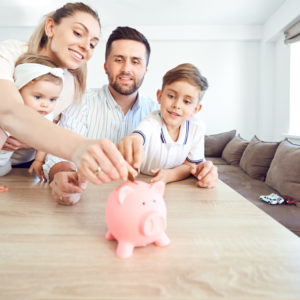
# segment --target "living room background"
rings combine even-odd
[[[255,134],[262,139],[270,140],[281,140],[289,131],[289,46],[284,44],[284,30],[299,17],[300,9],[300,0],[286,0],[263,24],[255,25],[226,25],[222,26],[218,24],[178,26],[156,26],[155,24],[134,26],[147,36],[152,48],[149,69],[141,89],[141,93],[155,99],[156,91],[160,87],[163,74],[170,68],[184,62],[194,63],[208,79],[210,86],[203,100],[203,109],[200,113],[200,117],[205,120],[208,134],[216,133],[232,129],[236,129],[244,137],[248,139]],[[115,27],[107,26],[103,21],[101,40],[88,66],[88,87],[99,87],[106,83],[107,79],[103,69],[106,38]],[[14,26],[0,23],[0,40],[14,38],[26,41],[33,30],[34,26]],[[120,22],[121,26],[130,25],[130,20],[128,23]],[[103,14],[99,8],[100,19]],[[84,1],[92,5],[93,1]]]

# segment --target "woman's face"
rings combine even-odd
[[[71,69],[76,69],[86,62],[90,59],[99,40],[100,32],[100,27],[98,21],[91,15],[87,13],[78,11],[71,16],[62,19],[58,25],[54,23],[53,19],[49,18],[46,22],[45,27],[45,31],[49,39],[47,46],[39,53],[49,57],[60,67]]]

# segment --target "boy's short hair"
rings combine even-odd
[[[119,40],[132,40],[140,42],[145,45],[146,49],[146,64],[148,65],[151,50],[150,45],[146,37],[141,33],[135,29],[130,27],[117,27],[111,34],[108,39],[106,45],[105,58],[106,60],[109,55],[111,50],[111,46],[114,41]]]
[[[18,65],[26,63],[34,63],[44,65],[49,67],[56,68],[58,67],[49,57],[41,55],[30,53],[25,53],[18,58],[15,64],[15,68]],[[42,75],[32,80],[32,81],[43,80],[50,81],[58,85],[62,85],[64,83],[63,82],[62,78],[56,76],[50,73],[49,73]]]
[[[163,78],[162,88],[163,90],[166,85],[169,85],[177,81],[185,81],[189,83],[194,86],[199,87],[200,91],[199,103],[203,97],[205,92],[208,88],[208,83],[207,79],[203,76],[201,74],[198,68],[196,67],[192,64],[188,63],[183,63],[185,64],[181,64],[170,70],[165,74]]]

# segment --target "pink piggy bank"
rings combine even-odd
[[[126,258],[131,257],[134,247],[145,246],[153,242],[157,246],[166,246],[171,242],[165,233],[166,225],[166,206],[163,199],[163,195],[165,188],[165,184],[161,181],[150,184],[139,181],[129,181],[115,188],[110,195],[106,207],[106,222],[108,227],[108,231],[106,235],[106,239],[111,240],[117,240],[118,244],[116,252],[117,256],[121,258]]]

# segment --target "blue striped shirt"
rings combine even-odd
[[[110,139],[113,143],[117,144],[122,137],[129,135],[143,118],[153,111],[159,109],[158,103],[146,98],[139,96],[129,111],[128,111],[125,116],[120,106],[116,103],[109,90],[107,84],[100,89],[90,89],[86,92],[82,101],[71,105],[70,107],[63,112],[59,124],[59,126],[69,129],[90,139],[98,139],[105,138]],[[46,176],[47,176],[52,166],[57,163],[64,160],[55,156],[48,154],[43,168]]]

